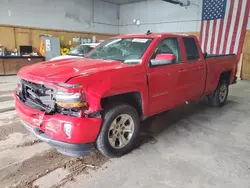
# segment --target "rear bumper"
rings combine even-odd
[[[18,96],[14,92],[15,106],[16,110],[21,120],[27,129],[31,132],[41,140],[46,142],[50,144],[51,146],[56,148],[60,152],[69,155],[77,156],[85,154],[85,151],[89,152],[99,133],[100,127],[102,122],[102,118],[82,118],[72,117],[64,115],[59,114],[47,115],[43,112],[36,109],[31,108],[19,100]],[[71,136],[69,137],[65,134],[64,129],[64,124],[71,124]]]

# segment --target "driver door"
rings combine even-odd
[[[173,54],[176,56],[176,60],[173,64],[162,65],[154,67],[149,63],[148,72],[149,94],[149,104],[150,114],[153,115],[158,113],[169,109],[184,102],[182,95],[183,96],[182,90],[183,86],[179,82],[180,75],[180,71],[182,68],[181,57],[180,52],[179,39],[176,37],[172,37],[170,38],[166,38],[160,41],[155,51],[150,60],[154,59],[159,54]]]

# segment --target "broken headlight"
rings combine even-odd
[[[18,76],[17,79],[17,81],[16,92],[18,96],[22,91],[22,85],[21,80]]]
[[[87,106],[87,104],[85,100],[85,97],[83,92],[71,93],[69,93],[61,91],[57,91],[56,95],[55,96],[57,106],[59,106],[63,108],[81,108]]]

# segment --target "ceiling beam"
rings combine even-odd
[[[181,2],[183,1],[177,0],[161,0],[163,1],[174,4],[179,4],[181,6],[186,6],[186,7],[190,5],[191,2],[188,0],[186,2],[186,3]]]
[[[143,1],[148,1],[146,0],[142,0],[128,1],[124,2],[121,0],[101,0],[101,1],[113,4],[120,5],[128,4],[135,3]]]

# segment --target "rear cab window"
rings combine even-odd
[[[196,61],[200,59],[199,53],[196,41],[194,38],[190,37],[183,37],[183,40],[184,46],[186,50],[187,61],[189,62],[192,61]]]

